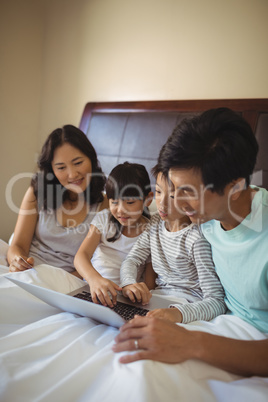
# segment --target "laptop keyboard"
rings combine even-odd
[[[127,321],[131,319],[136,315],[145,316],[149,310],[142,308],[130,305],[117,301],[117,302],[116,306],[111,309],[114,311]],[[92,299],[90,292],[83,291],[82,293],[79,293],[73,296],[74,297],[89,301],[89,302],[93,302]]]

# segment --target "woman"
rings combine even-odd
[[[102,195],[106,179],[99,165],[95,149],[82,131],[71,125],[66,125],[62,128],[58,128],[51,133],[44,144],[38,161],[39,171],[32,179],[31,184],[23,199],[17,221],[12,242],[7,255],[10,272],[21,271],[43,263],[62,268],[69,272],[76,272],[73,263],[74,256],[88,231],[90,223],[96,212],[108,207],[107,199]]]

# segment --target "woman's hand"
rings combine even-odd
[[[93,302],[97,304],[101,303],[102,305],[107,306],[107,305],[112,308],[116,305],[117,295],[117,291],[121,291],[123,289],[110,280],[104,278],[100,276],[99,277],[94,279],[95,280],[88,281],[90,287],[90,291],[92,298]]]
[[[130,298],[129,299],[133,302],[138,302],[143,304],[144,305],[148,304],[150,299],[152,296],[146,284],[142,282],[133,284],[124,287],[122,292],[124,297]]]
[[[152,317],[164,319],[170,321],[174,323],[181,323],[182,321],[182,314],[179,309],[175,308],[159,308],[161,309],[157,309],[149,311],[147,314],[148,317]]]
[[[9,266],[9,272],[18,272],[26,270],[32,268],[34,264],[34,259],[33,257],[29,257],[18,255],[12,259],[12,260]]]

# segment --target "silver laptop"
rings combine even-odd
[[[139,303],[133,303],[128,299],[119,294],[117,297],[117,305],[113,308],[106,307],[100,304],[92,303],[89,286],[86,285],[68,294],[63,294],[50,289],[44,288],[37,285],[26,283],[14,278],[13,276],[5,276],[9,280],[41,300],[52,306],[60,309],[64,311],[73,313],[90,318],[102,323],[118,328],[135,315],[146,315],[148,311],[158,308],[168,308],[169,305],[172,304],[172,300],[164,299],[156,295],[152,295],[149,304],[144,306]]]

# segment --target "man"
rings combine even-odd
[[[178,210],[184,212],[195,223],[200,223],[204,235],[211,244],[215,268],[226,294],[225,301],[231,314],[239,317],[264,333],[268,334],[268,254],[267,250],[268,228],[268,190],[249,186],[250,178],[256,162],[258,147],[255,137],[249,125],[241,116],[226,108],[210,110],[190,120],[184,120],[174,131],[160,152],[158,161],[164,168],[174,186]],[[203,332],[186,330],[187,326],[181,326],[164,320],[147,317],[137,317],[121,328],[120,334],[116,337],[115,352],[139,349],[135,354],[123,356],[119,361],[126,363],[142,359],[150,359],[170,363],[179,363],[189,359],[197,359],[234,373],[242,375],[268,375],[268,339],[249,341],[232,339]]]

